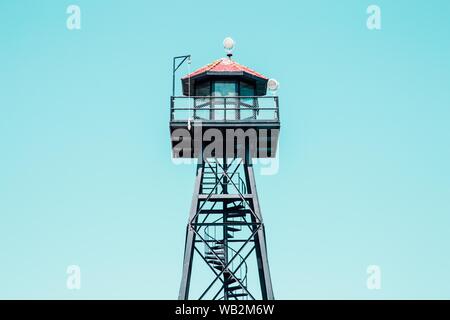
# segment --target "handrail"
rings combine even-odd
[[[252,111],[255,110],[278,110],[278,108],[272,107],[264,108],[266,107],[258,107],[250,109],[234,108],[230,108],[226,107],[228,108],[214,108],[212,109],[217,111],[220,110],[248,110]],[[183,108],[176,108],[173,110],[194,110],[201,111],[210,110],[208,109],[191,108],[185,107],[181,107]]]
[[[245,120],[249,119],[254,120],[272,120],[279,121],[279,103],[278,96],[171,96],[170,107],[170,120],[221,120],[225,121],[232,120]],[[195,103],[179,106],[175,105],[177,101],[192,101]],[[259,114],[264,111],[273,111],[268,117],[267,114]],[[273,105],[267,105],[267,101],[273,101]],[[227,111],[231,111],[231,115],[227,115]],[[182,119],[176,119],[179,115]],[[246,113],[248,117],[243,117]]]
[[[213,98],[217,99],[224,98],[249,98],[268,99],[278,99],[278,96],[194,96],[190,95],[192,96],[172,96],[170,97],[175,99],[180,98],[186,99],[193,98],[205,98],[203,99],[209,98]]]

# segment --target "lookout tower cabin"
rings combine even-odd
[[[222,153],[217,149],[213,156],[233,158],[243,150],[249,150],[251,158],[272,158],[276,156],[277,145],[280,126],[278,97],[274,95],[277,85],[276,80],[270,80],[263,75],[235,61],[230,53],[225,57],[217,60],[181,78],[182,90],[182,96],[172,96],[170,107],[170,127],[173,158],[198,158],[201,150],[213,141],[218,142],[223,145]],[[273,90],[268,95],[268,84]],[[190,149],[185,148],[190,144]]]

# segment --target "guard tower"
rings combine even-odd
[[[226,300],[259,299],[269,300],[274,299],[268,261],[265,230],[257,193],[252,158],[275,158],[280,125],[277,95],[267,95],[268,87],[276,91],[277,82],[255,71],[236,62],[232,56],[233,41],[228,37],[223,43],[228,53],[226,57],[217,60],[181,78],[183,96],[171,96],[170,111],[170,128],[173,158],[197,159],[196,177],[186,234],[183,268],[179,299],[199,299]],[[191,287],[191,279],[196,287],[203,287],[200,291],[194,293]]]

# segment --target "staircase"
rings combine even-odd
[[[217,232],[216,228],[224,228],[223,226],[208,226],[205,230],[205,238],[210,241],[209,247],[205,245],[205,258],[208,264],[213,268],[219,271],[223,271],[222,275],[223,285],[223,296],[219,298],[219,300],[226,299],[248,299],[248,293],[246,292],[247,284],[247,263],[243,261],[243,257],[239,254],[235,257],[228,268],[224,269],[227,264],[227,261],[230,261],[237,252],[230,246],[226,244],[230,239],[234,238],[235,234],[242,230],[238,228],[226,225],[225,227],[226,236],[221,239],[217,239],[215,234],[224,232]],[[238,265],[239,269],[235,270]],[[222,218],[216,220],[221,220]]]
[[[210,162],[210,165],[206,164],[203,171],[202,188],[202,193],[205,194],[211,194],[209,193],[217,194],[218,187],[216,185],[218,180],[216,174],[219,175],[218,170],[218,166],[217,162],[213,161],[215,162]]]
[[[231,239],[238,238],[243,226],[235,223],[245,221],[246,217],[250,210],[246,209],[246,203],[242,200],[237,200],[224,204],[223,214],[204,229],[205,240],[207,240],[208,246],[205,242],[204,256],[207,263],[214,269],[222,272],[222,289],[214,299],[225,300],[235,300],[248,299],[247,286],[247,264],[243,256],[234,249],[230,244]],[[202,184],[202,194],[214,194],[223,193],[224,190],[222,173],[217,172],[218,166],[216,162],[210,162],[211,166],[206,164],[204,168]],[[244,182],[237,173],[233,179],[234,185],[229,181],[227,182],[228,190],[234,190],[233,193],[237,193],[235,184],[241,194],[246,194],[246,187]],[[228,261],[232,261],[230,265],[226,268]],[[222,292],[222,296],[217,296]]]

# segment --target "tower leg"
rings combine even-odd
[[[187,300],[189,297],[189,291],[191,275],[194,249],[195,245],[195,235],[193,223],[194,225],[197,221],[196,214],[198,208],[199,198],[203,173],[203,166],[199,159],[199,164],[197,166],[197,172],[193,196],[191,204],[189,219],[187,227],[185,249],[184,256],[182,277],[180,289],[179,294],[179,300]]]
[[[274,297],[267,254],[267,250],[266,239],[263,220],[262,218],[256,186],[252,163],[249,161],[244,165],[246,176],[247,184],[250,188],[250,193],[252,196],[252,205],[256,216],[261,224],[254,238],[255,242],[255,247],[258,269],[261,288],[262,299],[267,300],[273,300]],[[252,217],[253,223],[257,222],[256,217]]]

